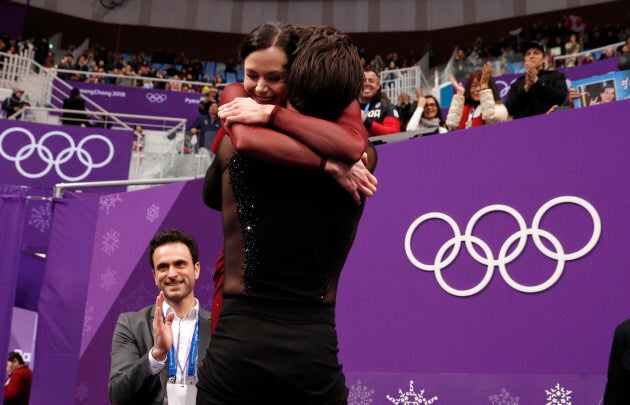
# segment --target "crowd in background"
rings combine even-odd
[[[239,65],[234,60],[222,61],[214,74],[209,75],[205,68],[208,61],[202,61],[196,56],[190,56],[171,50],[157,49],[151,54],[149,50],[136,54],[121,54],[98,44],[93,44],[81,54],[75,57],[72,53],[57,55],[49,46],[47,38],[11,38],[5,35],[0,38],[0,52],[17,53],[26,48],[35,48],[35,61],[43,66],[86,73],[65,74],[64,79],[163,88],[182,91],[201,91],[201,89],[183,85],[178,82],[200,82],[221,86],[231,74],[237,74]],[[511,31],[496,41],[486,41],[480,35],[470,42],[457,42],[453,44],[455,51],[452,57],[452,74],[461,82],[472,71],[480,69],[485,61],[499,58],[502,62],[501,69],[496,70],[495,75],[510,73],[504,69],[506,64],[518,58],[522,61],[523,46],[533,40],[541,42],[547,49],[549,59],[556,55],[568,55],[591,49],[599,48],[625,40],[630,34],[630,25],[588,26],[577,16],[565,16],[554,25],[545,25],[540,21],[534,22],[529,29],[518,29]],[[414,48],[403,54],[395,48],[385,54],[372,54],[358,43],[359,53],[365,68],[374,70],[379,73],[388,69],[397,69],[415,66],[424,54],[428,54],[430,66],[448,63],[445,61],[433,60],[431,45],[427,41],[421,53]],[[596,61],[595,55],[586,54],[579,60],[568,57],[559,61],[562,67]],[[597,59],[612,57],[618,53],[614,47],[597,54]],[[88,73],[108,73],[126,76],[130,78],[111,78]],[[152,80],[156,79],[172,79],[171,83]]]
[[[542,45],[545,53],[545,67],[552,70],[560,66],[568,67],[595,61],[595,54],[582,53],[579,60],[571,55],[597,48],[597,61],[630,52],[630,26],[622,25],[588,26],[578,16],[565,16],[553,25],[544,25],[539,20],[526,29],[518,29],[511,31],[497,41],[486,41],[480,36],[469,42],[454,44],[455,50],[448,64],[454,89],[458,91],[452,100],[456,108],[449,111],[449,117],[443,118],[438,100],[419,91],[413,95],[402,93],[396,103],[378,90],[378,101],[384,100],[393,106],[388,115],[397,115],[396,132],[420,129],[425,125],[439,126],[439,132],[476,126],[467,113],[481,115],[481,106],[486,106],[484,117],[488,117],[488,111],[494,111],[490,119],[484,118],[483,123],[499,122],[508,119],[497,93],[492,76],[508,74],[507,65],[518,59],[524,64],[525,48],[534,41]],[[26,49],[33,49],[35,61],[46,68],[57,67],[59,79],[200,93],[207,95],[207,105],[217,101],[220,90],[228,81],[242,80],[242,68],[233,60],[219,63],[206,61],[170,50],[158,49],[152,53],[120,54],[99,44],[93,44],[75,58],[76,53],[68,52],[57,56],[46,38],[12,38],[5,35],[0,38],[0,53],[18,53]],[[404,56],[394,49],[383,56],[379,54],[371,55],[361,44],[357,44],[364,69],[378,73],[392,69],[408,68],[418,64],[421,55],[412,49]],[[426,42],[424,52],[430,65],[446,62],[431,60],[432,53],[430,44]],[[617,48],[612,45],[628,39],[626,45]],[[488,62],[500,60],[493,70]],[[557,54],[561,56],[554,64],[554,58]],[[208,69],[210,63],[213,69]]]

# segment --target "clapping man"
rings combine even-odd
[[[563,73],[556,71],[544,69],[545,61],[545,50],[542,44],[538,42],[530,42],[525,49],[525,75],[517,79],[510,87],[506,104],[509,114],[515,119],[547,113],[554,106],[560,105],[564,102],[568,92],[565,77]]]
[[[194,295],[194,286],[200,271],[197,242],[188,234],[175,229],[158,232],[150,243],[149,258],[156,285],[160,291],[155,304],[134,312],[123,313],[119,316],[113,336],[109,385],[109,395],[113,404],[194,404],[196,399],[197,368],[204,356],[209,342],[210,314],[202,308]]]

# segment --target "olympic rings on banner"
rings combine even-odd
[[[145,97],[152,103],[161,103],[165,102],[168,98],[166,94],[160,93],[147,93]]]
[[[599,215],[593,206],[584,199],[573,196],[561,196],[553,199],[544,204],[535,214],[530,228],[528,228],[522,215],[514,209],[505,205],[491,205],[483,208],[473,215],[466,226],[463,236],[457,224],[450,216],[439,212],[431,212],[418,217],[410,226],[406,232],[404,244],[406,254],[410,262],[416,267],[422,270],[434,272],[438,284],[448,293],[457,296],[468,296],[476,294],[485,288],[493,276],[494,268],[498,268],[503,279],[514,289],[522,292],[533,293],[544,291],[556,283],[562,274],[567,261],[575,260],[586,255],[594,248],[601,234],[601,221]],[[549,209],[562,203],[572,203],[584,208],[592,219],[593,227],[591,238],[581,249],[568,254],[558,239],[551,233],[539,227],[542,219]],[[509,275],[507,265],[515,260],[523,251],[530,234],[538,251],[557,262],[553,274],[544,282],[532,286],[520,284]],[[443,244],[438,251],[432,264],[420,262],[415,256],[411,248],[411,240],[417,228],[424,222],[431,219],[437,219],[446,222],[452,230],[454,236]],[[487,243],[473,235],[473,229],[480,218],[492,212],[504,212],[512,216],[518,225],[519,230],[507,238],[501,247],[496,259]],[[463,290],[453,288],[443,278],[442,271],[455,260],[461,248],[462,242],[473,259],[486,267],[486,272],[481,282],[472,288]],[[554,250],[549,249],[540,239],[545,238]],[[477,245],[483,251],[481,255],[473,245]],[[508,254],[509,250],[516,241],[516,246],[512,252]]]
[[[72,182],[83,180],[91,173],[92,169],[100,168],[106,165],[113,159],[115,150],[114,146],[108,138],[102,135],[96,134],[89,135],[81,139],[77,145],[72,137],[68,134],[62,131],[52,131],[44,134],[37,142],[34,135],[29,130],[19,127],[10,127],[0,134],[0,156],[15,163],[15,167],[20,174],[26,178],[35,179],[43,177],[49,173],[53,166],[58,176],[67,181]],[[4,140],[10,133],[20,133],[25,135],[30,143],[23,146],[16,152],[15,156],[11,156],[4,151]],[[109,151],[107,156],[101,163],[95,163],[90,153],[84,149],[85,144],[92,140],[98,140],[103,142]],[[65,174],[61,169],[61,165],[70,161],[76,153],[79,162],[86,168],[84,172],[76,176],[70,176]],[[44,169],[37,173],[29,173],[22,166],[22,162],[31,157],[36,150],[37,155],[46,165]],[[46,140],[57,136],[66,140],[69,146],[58,153],[57,157],[53,156],[53,152],[45,145]]]

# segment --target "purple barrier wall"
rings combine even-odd
[[[139,87],[132,87],[113,85],[76,82],[70,82],[70,84],[80,89],[83,95],[99,105],[109,112],[143,115],[162,117],[185,118],[190,126],[199,113],[198,108],[203,95],[196,93],[187,93],[155,89],[147,89]],[[150,121],[155,124],[155,121]]]
[[[417,394],[424,388],[426,398],[438,397],[441,404],[518,403],[487,400],[491,397],[519,397],[522,404],[547,403],[544,398],[572,398],[568,404],[597,404],[602,397],[613,330],[618,323],[630,316],[627,288],[630,275],[625,269],[630,257],[625,245],[625,232],[630,224],[626,211],[630,203],[630,179],[627,162],[630,144],[622,118],[630,108],[630,101],[619,102],[441,135],[379,146],[379,192],[369,202],[354,246],[341,279],[337,309],[341,355],[355,403],[367,393],[377,403],[387,403],[387,395],[399,399],[399,389],[408,392],[412,383]],[[449,294],[448,287],[464,291],[479,287],[478,293],[463,297]],[[541,283],[540,292],[522,292]],[[574,195],[573,203],[555,199]]]
[[[25,202],[25,193],[21,190],[0,186],[0,222],[2,229],[0,233],[0,246],[2,246],[2,254],[0,254],[0,326],[0,350],[4,353],[8,353],[11,328],[12,313],[18,276],[18,269],[21,235],[22,234]]]
[[[379,146],[379,191],[368,203],[354,246],[341,279],[337,308],[340,354],[350,390],[349,404],[533,404],[544,403],[597,404],[601,399],[614,326],[630,316],[627,290],[630,274],[624,270],[630,254],[624,247],[625,231],[630,225],[626,212],[630,199],[627,159],[630,143],[623,120],[630,106],[630,100]],[[155,292],[146,260],[146,245],[155,230],[171,225],[189,230],[201,241],[203,274],[198,293],[207,309],[211,287],[210,274],[220,244],[220,217],[200,203],[200,180],[129,193],[112,194],[96,200],[56,201],[45,282],[40,299],[34,404],[44,404],[51,394],[63,399],[63,403],[107,403],[107,377],[112,334],[118,313],[152,303]],[[64,376],[58,376],[58,364],[64,364]],[[76,272],[77,268],[91,268],[90,273]],[[59,303],[60,297],[69,297],[69,303]]]
[[[0,184],[10,184],[43,187],[51,187],[58,183],[110,180],[128,179],[133,139],[130,131],[63,126],[56,126],[11,120],[0,120]]]

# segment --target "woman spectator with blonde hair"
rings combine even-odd
[[[474,71],[469,77],[465,87],[453,77],[450,78],[457,93],[454,96],[447,116],[446,125],[450,130],[462,129],[500,122],[508,120],[508,112],[500,97],[500,93],[492,76],[492,64],[486,63],[481,70]]]

